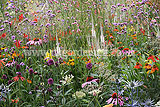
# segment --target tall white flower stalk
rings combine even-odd
[[[98,49],[99,47],[99,40],[96,36],[96,32],[94,27],[93,16],[92,17],[92,44],[94,49]],[[95,46],[96,46],[96,47],[95,48]]]
[[[101,49],[103,47],[104,49],[105,45],[105,44],[103,32],[102,24],[100,25],[101,33],[101,37],[100,35],[101,41]]]
[[[60,49],[58,41],[57,32],[56,35],[56,46],[57,44],[56,51],[56,56],[60,56]]]

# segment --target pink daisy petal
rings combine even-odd
[[[82,84],[82,88],[84,88],[87,84],[91,84],[91,80],[90,82],[86,82]]]
[[[20,77],[20,78],[22,81],[26,79],[24,77]]]
[[[106,101],[109,105],[110,103],[113,99],[112,97]]]

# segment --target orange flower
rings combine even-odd
[[[26,49],[27,48],[28,49],[30,47],[26,46],[24,46],[21,48]]]
[[[147,71],[147,74],[151,73],[150,74],[154,73],[154,72],[159,70],[157,66],[155,65],[153,65],[152,69]]]
[[[152,59],[153,62],[158,62],[156,60],[158,60],[159,60],[158,57],[152,55],[148,55],[150,56],[147,58],[147,60]],[[155,57],[156,59],[155,61]]]
[[[32,82],[32,81],[28,79],[27,80],[27,81],[30,85]]]
[[[5,65],[5,62],[2,60],[0,60],[0,68],[3,68],[3,65]]]
[[[132,39],[137,39],[137,37],[132,37]]]
[[[117,51],[117,49],[114,49],[111,54],[114,55],[116,55]]]
[[[124,48],[124,46],[119,47],[117,48],[120,49],[120,50]]]
[[[151,69],[151,65],[150,65],[147,63],[144,64],[146,65],[142,68],[148,69],[147,70]]]
[[[119,31],[119,30],[115,28],[114,31]]]
[[[126,56],[121,59],[123,60],[127,58],[127,57]]]
[[[129,48],[125,48],[122,50],[126,51],[129,51]]]
[[[106,31],[107,34],[109,34],[109,31]]]
[[[135,66],[134,67],[134,68],[139,69],[143,66],[138,62],[137,62]],[[140,66],[141,66],[141,67],[140,68]]]
[[[138,43],[135,43],[135,45],[138,45]]]
[[[74,55],[74,54],[73,50],[72,52],[68,52],[68,54],[69,56]]]
[[[158,71],[159,70],[157,66],[155,65],[154,64],[151,71],[155,72],[157,70]]]
[[[19,102],[19,98],[18,98],[14,100],[12,99],[11,98],[12,103],[16,103]]]

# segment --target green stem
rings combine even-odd
[[[101,106],[98,100],[97,101],[97,97],[95,97],[95,99],[97,102],[99,106],[100,107],[101,107]]]

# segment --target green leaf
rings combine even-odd
[[[69,94],[68,93],[72,91],[72,88],[68,90],[65,94],[65,96]]]

